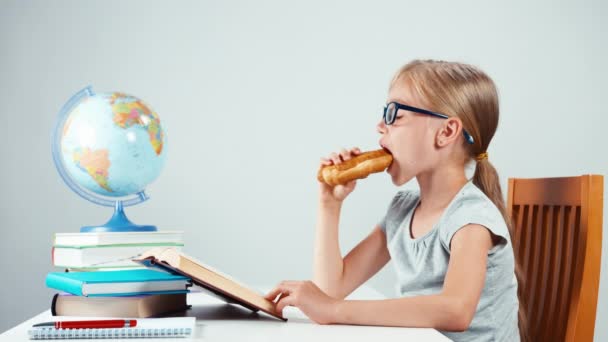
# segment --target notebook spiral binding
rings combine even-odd
[[[66,329],[44,328],[37,328],[28,331],[30,339],[36,340],[59,339],[84,338],[91,339],[135,338],[168,337],[189,337],[192,333],[192,328],[111,328],[89,329]]]

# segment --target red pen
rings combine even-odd
[[[98,328],[117,328],[134,327],[138,324],[136,320],[87,320],[83,321],[65,321],[49,322],[41,323],[33,325],[33,327],[53,327],[57,329],[75,329]]]

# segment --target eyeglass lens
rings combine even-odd
[[[385,124],[388,125],[392,124],[394,122],[397,110],[395,103],[390,103],[386,106],[385,110],[384,117]]]

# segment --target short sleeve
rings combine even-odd
[[[450,246],[452,238],[460,229],[469,224],[475,224],[483,226],[488,229],[491,233],[499,238],[499,242],[490,250],[489,254],[492,254],[506,245],[510,242],[510,236],[505,222],[500,212],[493,203],[488,200],[478,199],[464,200],[457,206],[451,210],[449,214],[442,223],[439,230],[439,236],[442,245],[449,254]]]

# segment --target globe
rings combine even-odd
[[[60,175],[68,186],[80,196],[94,203],[105,206],[112,206],[116,209],[113,216],[105,225],[81,227],[82,232],[103,231],[154,231],[157,227],[137,225],[128,220],[122,207],[138,204],[148,199],[145,188],[159,176],[165,162],[166,154],[166,136],[157,113],[137,97],[119,92],[95,93],[90,86],[73,95],[60,111],[53,135],[52,150],[54,162]]]

